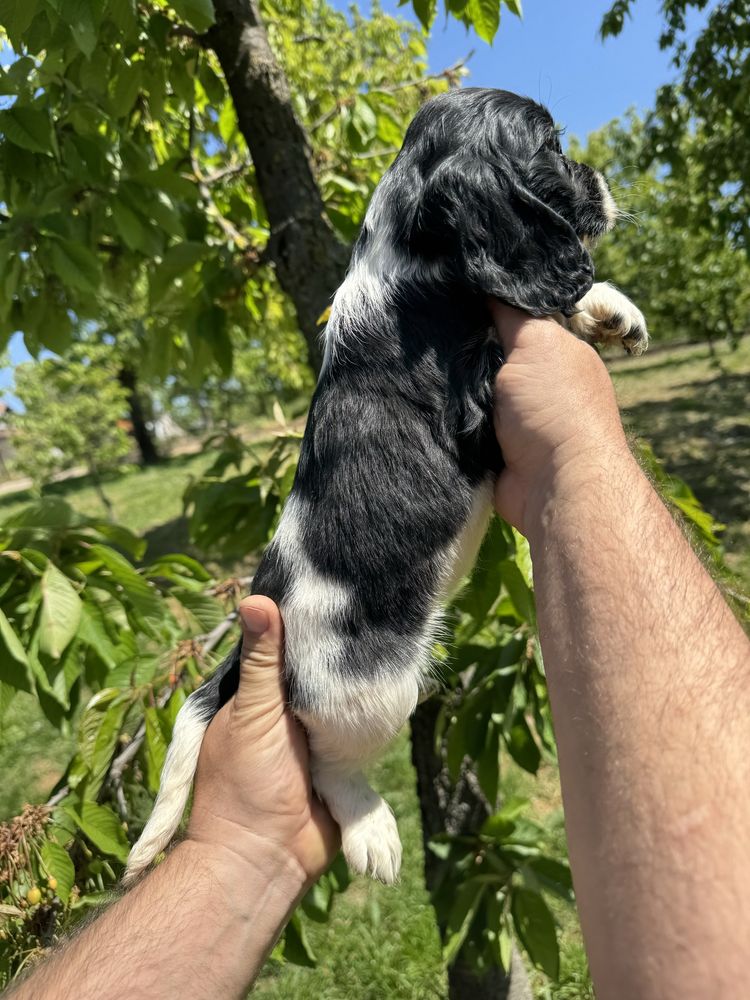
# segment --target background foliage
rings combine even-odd
[[[286,120],[286,153],[323,205],[308,266],[321,306],[315,309],[285,282],[285,262],[311,236],[297,216],[278,222],[261,165],[274,135],[245,129],[245,102],[258,93],[227,80],[220,41],[229,15],[226,1],[29,0],[23,5],[0,1],[0,22],[13,55],[0,72],[0,342],[19,329],[32,353],[55,352],[18,372],[16,388],[27,412],[16,417],[18,462],[45,487],[0,524],[0,725],[7,726],[32,704],[57,731],[64,765],[46,807],[30,806],[0,826],[0,985],[15,975],[114,890],[128,849],[148,815],[176,712],[232,641],[234,610],[292,484],[304,408],[315,377],[317,338],[330,292],[325,260],[336,275],[360,224],[372,190],[397,150],[409,120],[426,97],[461,82],[464,66],[427,74],[424,34],[378,8],[344,14],[322,0],[251,0],[238,6],[267,31],[271,122]],[[484,811],[476,824],[428,836],[428,879],[446,965],[471,969],[474,1000],[520,945],[541,982],[558,978],[560,928],[574,896],[558,820],[534,813],[526,795],[510,792],[505,773],[541,775],[556,762],[527,547],[520,535],[495,521],[473,575],[449,611],[446,639],[434,652],[446,682],[437,700],[431,745],[455,788],[471,773]],[[728,338],[736,345],[748,326],[746,160],[735,137],[746,116],[747,29],[741,0],[722,2],[694,44],[683,33],[685,1],[667,0],[663,43],[674,51],[681,82],[659,93],[652,115],[613,122],[571,151],[606,172],[636,223],[598,247],[598,271],[645,304],[656,340]],[[126,415],[147,459],[149,419],[163,412],[202,440],[209,461],[183,477],[187,534],[147,539],[116,522],[109,507],[77,510],[50,481],[55,471],[85,464],[94,480],[124,459]],[[331,920],[349,878],[340,860],[306,897],[274,953],[273,962],[313,966],[315,926]],[[737,590],[723,560],[717,525],[684,482],[665,473],[653,451],[643,447],[643,461],[718,572]],[[445,11],[490,42],[503,12],[497,0],[446,0]],[[624,30],[633,0],[617,0],[601,27],[604,34]],[[426,31],[438,16],[437,0],[412,0]],[[139,501],[135,476],[123,480],[129,510]],[[589,996],[584,960],[575,995]],[[507,12],[520,15],[520,4],[505,0]],[[468,996],[451,979],[450,996]],[[257,424],[273,411],[275,428]]]

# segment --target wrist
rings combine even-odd
[[[273,888],[273,897],[278,909],[291,908],[310,886],[312,880],[294,853],[283,844],[226,820],[212,817],[210,821],[190,822],[185,840],[179,846],[189,858],[198,859],[202,867],[209,867],[230,894],[245,897],[251,888],[254,893],[259,886],[266,885]]]
[[[598,518],[606,507],[609,498],[614,491],[621,491],[623,483],[628,483],[631,489],[637,480],[649,485],[622,435],[622,439],[600,443],[587,449],[579,447],[559,451],[544,472],[528,491],[524,514],[524,533],[532,544],[542,544],[550,531],[561,531],[568,522],[579,531],[589,518]]]

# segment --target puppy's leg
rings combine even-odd
[[[311,753],[311,771],[314,789],[328,807],[341,830],[343,852],[350,867],[355,873],[368,874],[387,884],[396,883],[400,870],[402,849],[395,818],[388,804],[370,786],[361,769],[379,754],[396,735],[415,709],[419,693],[419,664],[406,670],[396,677],[354,681],[340,678],[336,695],[316,710],[295,711],[308,731]]]
[[[386,884],[394,884],[398,879],[401,864],[402,848],[395,818],[388,803],[374,791],[361,771],[347,773],[324,759],[313,756],[312,763],[313,784],[317,793],[326,804],[341,830],[343,852],[351,870],[358,874],[368,874]]]
[[[607,345],[617,343],[622,344],[626,351],[634,355],[640,355],[647,349],[649,340],[645,319],[639,309],[622,293],[608,282],[594,284],[590,290],[577,305],[578,312],[564,321],[564,325],[577,336],[590,343]]]

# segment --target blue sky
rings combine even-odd
[[[487,45],[457,22],[438,17],[428,44],[430,70],[435,73],[457,62],[474,49],[465,84],[499,87],[527,95],[546,104],[569,135],[583,136],[633,107],[644,110],[652,106],[657,87],[675,77],[668,52],[661,52],[657,44],[662,22],[659,0],[637,0],[635,14],[618,38],[601,42],[597,34],[603,13],[611,6],[611,0],[524,0],[524,16],[521,21],[504,8],[499,31],[492,47]],[[13,336],[8,349],[13,366],[29,358],[20,335]],[[0,369],[0,395],[13,405],[13,400],[6,390],[12,382],[12,369]],[[410,6],[398,7],[396,0],[383,0],[384,9],[405,18],[414,17]],[[707,15],[692,12],[688,19],[688,38],[696,36]],[[333,0],[342,10],[349,6],[346,0]],[[711,0],[709,10],[717,4]]]
[[[642,110],[651,108],[658,86],[675,78],[669,53],[659,51],[658,40],[663,21],[658,0],[636,0],[634,14],[619,37],[602,42],[598,35],[599,24],[613,0],[523,0],[524,14],[522,21],[503,8],[500,29],[491,48],[453,19],[437,18],[429,43],[430,70],[436,72],[450,66],[474,49],[465,84],[504,88],[546,103],[559,123],[566,127],[568,134],[583,137],[633,106]],[[706,19],[706,13],[691,12],[687,22],[688,37],[693,38]],[[384,9],[404,15],[408,7],[398,8],[394,0],[385,0]],[[707,8],[716,6],[715,0]]]

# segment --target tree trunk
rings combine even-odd
[[[118,377],[121,385],[127,390],[129,413],[132,429],[132,433],[138,447],[141,465],[154,465],[161,459],[152,435],[147,425],[143,404],[138,392],[137,373],[129,367],[125,367],[120,370]]]
[[[435,884],[440,862],[427,847],[428,841],[436,834],[443,831],[456,835],[475,832],[491,812],[474,773],[463,766],[458,780],[454,785],[442,757],[435,753],[434,738],[439,702],[435,697],[420,704],[411,722],[412,759],[417,775],[417,788],[420,805],[425,856],[425,883],[430,892]],[[479,975],[461,959],[461,954],[448,970],[449,997],[453,1000],[531,1000],[530,984],[519,953],[514,949],[509,974],[498,968]]]
[[[294,111],[287,79],[270,46],[256,0],[214,0],[216,22],[205,37],[205,43],[216,52],[231,93],[241,131],[247,143],[253,162],[258,186],[269,219],[271,231],[270,255],[281,287],[294,304],[301,332],[306,340],[310,365],[317,373],[322,361],[319,320],[346,272],[350,251],[338,238],[327,217],[323,201],[313,170],[307,136]]]

